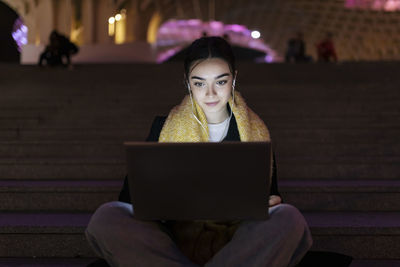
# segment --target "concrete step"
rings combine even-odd
[[[394,180],[357,180],[330,181],[312,180],[278,180],[280,192],[285,202],[294,205],[304,212],[313,211],[400,211],[400,180]],[[20,180],[0,180],[0,211],[71,211],[69,212],[80,211],[92,212],[103,203],[116,200],[122,187],[123,177],[118,180]]]
[[[273,117],[281,116],[286,117],[342,117],[346,116],[353,117],[363,117],[368,116],[384,118],[398,115],[400,111],[397,105],[400,99],[390,98],[380,100],[373,96],[371,101],[364,99],[359,99],[350,103],[343,99],[333,96],[334,102],[327,101],[320,98],[316,98],[310,101],[303,96],[303,99],[271,99],[259,94],[257,99],[250,101],[248,106],[260,114]],[[53,103],[52,109],[62,112],[67,111],[71,114],[89,114],[93,113],[101,115],[107,115],[108,111],[112,114],[142,111],[150,111],[154,108],[158,109],[179,104],[185,95],[183,94],[177,94],[167,95],[154,92],[158,98],[162,99],[163,101],[156,102],[149,92],[140,94],[133,92],[119,92],[102,90],[102,98],[93,98],[92,93],[85,95],[73,95],[67,96],[61,101]],[[20,107],[20,104],[16,103],[12,106],[0,109],[5,114],[10,114],[15,115],[16,112],[27,115],[40,112],[42,110],[49,109],[50,102],[45,106],[45,99],[39,104],[42,106],[32,107],[36,100],[26,99],[26,105],[31,108],[23,108],[17,111],[15,107]],[[282,107],[286,108],[294,104],[297,104],[290,109],[278,109],[278,107]],[[140,105],[132,105],[132,103],[140,103]]]
[[[351,255],[356,259],[370,259],[400,260],[400,214],[395,212],[307,212],[304,215],[310,227],[314,239],[313,250],[327,250]],[[2,213],[0,217],[0,257],[54,257],[94,257],[84,237],[83,233],[91,215],[86,213]]]
[[[400,132],[400,128],[396,127],[384,129],[380,128],[359,129],[355,128],[345,129],[328,129],[324,128],[306,129],[298,128],[300,129],[292,128],[274,128],[271,134],[274,142],[287,141],[297,142],[301,143],[305,142],[314,143],[323,143],[327,142],[332,143],[351,143],[355,144],[360,143],[383,144],[396,142],[399,140]]]
[[[312,142],[301,142],[293,139],[287,140],[277,139],[275,143],[277,151],[283,157],[291,156],[292,157],[313,157],[311,156],[326,158],[324,157],[337,158],[344,158],[367,159],[370,157],[376,157],[381,159],[400,156],[400,141],[398,140],[391,143],[378,144],[374,143],[352,143],[346,140],[342,140],[342,142],[335,142],[328,140],[322,143]]]
[[[132,128],[132,125],[119,128],[107,127],[107,124],[102,127],[85,127],[81,128],[73,127],[69,128],[65,127],[49,127],[29,128],[6,128],[0,129],[0,139],[3,141],[14,141],[18,140],[25,141],[54,141],[61,140],[65,141],[70,140],[80,141],[97,140],[128,140],[132,137],[134,141],[139,139],[134,139],[148,134],[152,122],[152,118],[144,122],[140,128],[136,127]],[[397,142],[400,135],[400,127],[386,129],[382,128],[317,128],[309,129],[289,127],[270,127],[272,138],[275,143],[297,142],[302,143],[350,143],[354,144],[361,143],[365,143],[384,144]]]
[[[88,90],[86,81],[77,81],[75,89],[62,89],[66,86],[65,81],[61,81],[52,83],[32,82],[45,89],[43,90],[37,89],[27,93],[17,87],[26,85],[22,85],[17,82],[12,85],[15,92],[7,92],[0,101],[4,108],[11,108],[23,105],[30,107],[43,107],[54,106],[58,107],[63,106],[75,106],[83,108],[89,108],[98,107],[102,105],[110,105],[135,108],[128,103],[137,101],[147,103],[156,103],[149,100],[149,96],[156,94],[158,96],[163,97],[167,100],[171,100],[179,95],[183,96],[186,91],[162,92],[153,87],[145,91],[143,91],[140,85],[132,86],[132,84],[123,84],[118,87],[111,85],[110,87],[99,82],[96,87]],[[58,86],[57,91],[48,91],[50,86]]]
[[[335,111],[334,114],[329,114],[319,113],[317,116],[314,109],[314,114],[304,115],[294,113],[290,114],[284,114],[259,113],[259,116],[264,119],[267,123],[272,121],[276,123],[280,121],[290,123],[313,123],[317,124],[326,121],[333,123],[343,122],[344,123],[352,122],[360,124],[363,123],[375,123],[379,122],[383,123],[393,121],[399,121],[400,112],[394,114],[386,115],[365,112],[362,114],[347,114],[339,113]],[[148,114],[150,115],[156,112],[167,115],[169,110],[173,103],[169,105],[153,105],[148,107],[144,105],[140,105],[140,110],[114,111],[117,107],[110,107],[108,112],[104,109],[104,105],[100,105],[97,107],[98,111],[90,111],[86,110],[69,112],[62,111],[58,114],[54,114],[59,119],[63,118],[69,121],[73,119],[81,121],[89,121],[93,118],[106,121],[110,119],[115,119],[119,121],[132,121],[130,120],[139,121],[144,119],[143,115]],[[34,114],[29,114],[25,117],[32,116]],[[52,114],[46,114],[50,117],[55,117],[50,115]],[[7,115],[15,117],[18,115]],[[6,116],[2,116],[2,118],[7,118]]]
[[[0,118],[15,117],[45,117],[50,115],[48,114],[54,114],[58,109],[56,106],[52,107],[51,106],[47,107],[34,107],[30,106],[30,107],[19,106],[11,107],[7,107],[1,106],[0,109]]]
[[[69,179],[76,180],[99,179],[103,180],[115,179],[119,179],[125,175],[126,171],[126,163],[125,159],[108,158],[102,155],[94,155],[94,157],[88,158],[81,158],[77,157],[69,158],[42,158],[20,159],[12,158],[0,159],[0,179],[18,179],[22,180],[39,179]],[[280,179],[306,180],[311,179],[333,180],[337,179],[344,180],[350,178],[356,180],[398,179],[400,176],[400,166],[398,157],[386,159],[384,158],[375,162],[371,160],[367,163],[359,159],[346,159],[341,160],[333,159],[322,159],[317,161],[315,158],[308,159],[302,157],[281,159],[277,153],[277,162]]]
[[[300,153],[297,155],[290,154],[290,150],[288,153],[281,153],[275,156],[281,164],[296,164],[294,165],[303,164],[332,164],[330,165],[341,164],[353,165],[368,164],[383,165],[387,164],[398,163],[400,160],[400,156],[385,156],[381,155],[375,156],[365,155],[356,155],[358,156],[350,155],[332,155],[333,153],[338,154],[343,154],[339,151],[340,152],[334,151],[336,152],[327,151],[327,155],[320,154],[321,156],[313,154],[308,154],[309,152]],[[279,152],[279,148],[275,150]],[[306,150],[307,146],[303,149]],[[336,166],[331,166],[334,168]]]
[[[400,267],[400,260],[353,260],[353,261],[349,267]]]
[[[3,88],[8,99],[16,99],[19,95],[21,100],[30,99],[40,99],[43,94],[36,94],[28,85],[34,83],[42,86],[36,90],[53,98],[58,98],[62,99],[71,96],[75,96],[79,95],[88,97],[92,92],[94,101],[104,99],[106,95],[102,94],[93,94],[96,92],[105,92],[110,95],[114,91],[120,93],[129,93],[131,89],[136,89],[129,95],[146,95],[150,90],[158,90],[152,86],[156,85],[161,86],[157,92],[167,95],[186,92],[185,88],[182,83],[182,73],[178,73],[175,69],[172,74],[167,65],[161,65],[160,72],[156,74],[158,79],[146,77],[149,73],[144,73],[140,70],[141,66],[135,69],[135,78],[130,74],[123,78],[123,71],[118,76],[119,81],[112,79],[107,75],[92,68],[85,72],[79,71],[74,72],[75,78],[71,80],[69,74],[63,73],[58,79],[52,80],[45,76],[38,75],[33,71],[23,79],[14,80],[9,77],[3,79],[14,87]],[[329,97],[333,96],[348,103],[356,103],[360,100],[370,100],[374,98],[379,102],[381,100],[392,100],[400,97],[400,94],[394,89],[398,80],[394,79],[391,83],[384,83],[378,75],[374,81],[366,82],[367,81],[358,82],[354,80],[346,81],[339,75],[334,84],[328,83],[315,82],[312,77],[302,83],[295,81],[270,81],[266,86],[264,78],[265,73],[260,74],[256,74],[257,64],[255,64],[250,67],[253,71],[248,77],[254,80],[251,81],[242,75],[237,81],[236,89],[252,99],[254,93],[259,94],[267,95],[275,100],[281,100],[286,99],[291,100],[307,96],[303,101],[311,102],[320,97],[324,101],[330,101]],[[165,82],[172,86],[177,90],[165,90]],[[58,84],[57,90],[52,87],[53,84]],[[114,99],[123,99],[123,97],[117,95]],[[77,86],[71,87],[72,81]],[[85,83],[86,87],[78,88]],[[290,92],[290,94],[282,94],[282,92]],[[10,70],[18,73],[20,70]],[[285,72],[281,74],[286,75],[289,73]],[[358,71],[354,69],[353,74]],[[182,65],[177,68],[181,69]],[[141,88],[141,90],[135,90]]]
[[[145,122],[139,127],[132,128],[132,125],[119,128],[107,127],[107,125],[102,125],[102,127],[84,127],[80,128],[76,127],[49,127],[29,128],[6,128],[0,129],[0,139],[3,141],[14,141],[18,140],[25,141],[64,141],[73,140],[78,141],[99,140],[144,140],[150,129],[153,117]],[[308,129],[292,127],[270,127],[272,138],[275,143],[297,142],[302,143],[350,143],[354,144],[361,143],[365,143],[384,144],[397,142],[400,135],[400,128],[334,128],[314,128]]]
[[[350,255],[356,259],[389,259],[400,260],[400,213],[396,212],[306,212],[304,215],[310,227],[314,242],[312,249],[317,250],[335,251],[336,252]]]
[[[400,111],[396,105],[400,100],[386,100],[379,103],[371,108],[369,103],[362,102],[358,103],[353,103],[351,108],[344,107],[345,103],[337,104],[333,104],[328,102],[315,104],[313,103],[300,103],[291,109],[276,109],[280,106],[285,108],[304,100],[290,101],[280,101],[272,103],[271,99],[265,100],[260,96],[259,102],[256,106],[249,102],[249,106],[263,116],[280,117],[317,117],[321,118],[325,117],[329,118],[336,117],[365,117],[369,116],[383,119],[398,115]],[[145,111],[152,111],[152,109],[160,109],[179,104],[185,95],[182,95],[164,98],[160,95],[156,96],[163,99],[163,102],[154,102],[150,95],[130,98],[131,96],[121,100],[115,99],[111,99],[115,96],[110,95],[107,99],[94,101],[88,96],[81,96],[79,102],[71,102],[68,106],[64,105],[59,105],[58,111],[68,111],[71,115],[80,114],[89,114],[93,113],[106,116],[106,115],[116,114],[121,113],[128,114],[132,112]],[[140,103],[140,105],[132,106],[132,103]],[[67,110],[68,107],[72,107],[74,109]],[[108,114],[107,111],[112,112]],[[317,114],[315,111],[319,111]]]
[[[102,155],[109,158],[116,158],[122,160],[126,158],[125,149],[123,145],[123,141],[89,141],[84,142],[80,141],[68,141],[59,142],[61,141],[22,142],[18,141],[0,142],[0,158],[61,158],[63,157],[68,158],[75,157],[88,158],[97,157]]]
[[[88,95],[69,95],[62,98],[57,95],[57,98],[44,94],[41,98],[25,99],[18,97],[14,99],[0,100],[0,104],[7,107],[1,109],[4,116],[28,116],[34,114],[41,114],[38,110],[48,109],[50,105],[53,105],[52,109],[56,109],[56,114],[60,116],[64,113],[72,116],[81,115],[86,116],[90,114],[107,117],[120,114],[132,115],[140,111],[145,112],[163,111],[166,115],[170,108],[178,104],[185,95],[178,91],[169,95],[155,91],[143,92],[139,94],[134,91],[125,92],[112,91],[108,92],[104,90],[96,92],[102,94],[103,99],[97,99],[93,97],[93,92],[89,92]],[[304,96],[294,99],[280,98],[271,98],[265,91],[261,94],[250,94],[248,98],[246,93],[245,96],[247,101],[252,109],[256,111],[260,116],[267,119],[281,118],[306,118],[310,117],[323,118],[331,118],[338,117],[344,119],[351,118],[358,118],[381,119],[385,120],[398,116],[400,111],[398,107],[400,99],[389,98],[380,100],[373,96],[370,100],[364,99],[360,99],[356,102],[346,103],[346,100],[342,100],[335,96],[330,97],[329,101],[325,101],[319,97],[310,101]],[[31,108],[23,108],[17,111],[15,110],[21,106],[21,102]],[[154,101],[154,95],[163,100],[158,102]],[[83,84],[76,87],[83,87],[86,85]],[[133,103],[141,103],[138,105],[133,105]]]
[[[292,204],[304,212],[315,211],[381,211],[391,211],[395,212],[400,210],[400,180],[330,180],[326,181],[322,180],[279,180],[278,183],[281,195],[286,203]]]
[[[320,160],[349,160],[349,162],[356,160],[366,162],[392,162],[398,160],[396,157],[400,157],[400,143],[396,142],[383,144],[359,143],[350,143],[344,142],[340,143],[328,142],[319,143],[313,142],[300,142],[293,140],[280,140],[274,142],[276,152],[282,160],[289,158],[301,157],[310,160],[315,157],[314,163]],[[0,142],[0,158],[30,158],[34,157],[39,158],[43,157],[48,158],[75,157],[73,156],[89,158],[96,156],[103,155],[112,158],[125,159],[125,149],[123,145],[124,140],[106,141],[107,140],[94,141],[90,140],[84,141],[73,141],[72,139],[67,141],[16,141]]]
[[[115,128],[132,127],[129,125],[134,125],[138,127],[138,129],[143,125],[148,123],[148,121],[151,121],[154,116],[149,117],[144,121],[138,121],[133,119],[131,120],[127,119],[111,118],[106,119],[100,118],[94,118],[96,117],[85,119],[66,118],[62,121],[54,119],[53,121],[48,120],[40,125],[47,127],[62,128],[62,127],[69,128],[84,128],[88,129],[93,128],[99,125],[105,125],[110,128]]]
[[[159,81],[155,81],[154,77],[149,77],[149,73],[144,72],[141,66],[136,65],[133,69],[134,75],[121,70],[118,74],[118,80],[112,79],[108,76],[107,70],[99,71],[94,68],[88,68],[86,72],[81,70],[77,70],[72,73],[63,73],[56,79],[51,80],[33,71],[23,79],[18,80],[14,80],[7,76],[7,81],[13,82],[19,92],[27,93],[22,96],[34,96],[32,90],[23,86],[29,81],[42,84],[41,92],[47,93],[55,95],[57,91],[50,87],[44,85],[59,83],[60,87],[56,89],[65,94],[83,94],[88,91],[93,92],[97,90],[104,91],[109,91],[113,90],[126,92],[130,88],[137,88],[145,85],[143,91],[158,82],[173,82],[169,84],[180,90],[178,82],[182,80],[182,66],[176,65],[178,69],[172,70],[168,68],[172,65],[166,64],[162,64],[158,70],[157,77]],[[375,81],[367,81],[345,80],[343,76],[338,76],[334,83],[315,80],[310,77],[302,82],[298,81],[272,80],[266,85],[264,80],[265,73],[257,73],[259,64],[254,64],[249,67],[253,70],[247,77],[242,75],[237,81],[237,88],[248,89],[244,92],[265,91],[267,88],[269,94],[273,95],[279,92],[279,89],[286,91],[293,91],[293,94],[286,97],[291,97],[302,96],[301,92],[296,91],[295,88],[302,88],[304,93],[314,93],[310,96],[334,95],[334,93],[345,96],[349,95],[353,92],[359,92],[360,98],[367,98],[371,92],[379,98],[383,98],[390,93],[390,96],[399,96],[398,92],[392,90],[396,85],[398,79],[393,79],[392,84],[382,80],[383,77],[376,76]],[[81,91],[75,87],[69,86],[73,81],[77,84],[84,83],[88,86]],[[280,76],[291,76],[288,72],[284,71]],[[354,69],[353,75],[360,70]],[[382,95],[376,90],[381,89]],[[306,76],[304,70],[299,70]],[[320,73],[325,70],[319,70]],[[9,92],[11,95],[14,91]],[[130,82],[128,87],[127,82]],[[277,87],[279,84],[281,88]]]
[[[39,105],[32,100],[26,99],[28,103],[24,106],[17,102],[12,105],[5,103],[0,108],[0,113],[2,117],[11,116],[39,116],[48,115],[49,113],[68,112],[71,116],[80,114],[85,116],[87,114],[95,114],[104,116],[108,116],[120,114],[130,114],[141,111],[150,111],[178,104],[180,102],[171,102],[178,98],[178,96],[163,98],[164,102],[160,103],[154,101],[146,95],[132,94],[131,92],[125,97],[121,97],[122,92],[117,93],[113,91],[108,93],[105,90],[102,94],[103,99],[93,99],[93,94],[83,95],[76,95],[66,96],[63,101],[54,103],[49,102],[46,106],[43,102]],[[345,105],[341,102],[336,102],[308,101],[306,103],[304,99],[295,102],[292,100],[277,100],[265,99],[261,94],[260,98],[249,102],[250,107],[255,110],[260,111],[263,116],[272,117],[315,117],[319,118],[344,117],[363,117],[367,116],[383,118],[399,115],[400,109],[397,105],[399,100],[387,99],[380,101],[383,103],[376,103],[377,99],[374,96],[375,104],[371,105],[360,100],[358,103],[351,103],[351,105]],[[280,106],[285,107],[290,106],[294,102],[297,104],[290,109],[276,109]],[[140,103],[140,105],[132,106],[132,103]]]
[[[15,90],[14,95],[8,94],[5,91],[3,96],[0,100],[0,105],[7,109],[12,109],[23,106],[27,107],[42,108],[46,108],[50,107],[58,109],[62,107],[66,107],[71,104],[71,97],[63,97],[54,93],[48,93],[44,92],[39,89],[35,88],[36,89],[30,93],[37,94],[33,96],[23,95],[27,93],[22,91],[22,92],[18,90],[18,82],[9,87]],[[32,81],[26,80],[29,84],[25,84],[21,86],[31,87],[34,83],[36,86],[60,86],[60,84],[36,84]],[[63,92],[56,91],[60,94]]]
[[[321,115],[333,116],[337,114],[350,115],[355,114],[364,115],[369,114],[385,116],[398,114],[399,110],[397,105],[400,99],[400,95],[392,96],[390,92],[384,93],[376,90],[369,92],[363,98],[358,91],[351,91],[344,95],[337,91],[327,94],[327,89],[313,88],[320,91],[319,95],[305,88],[295,87],[288,89],[279,86],[276,93],[265,90],[261,92],[256,88],[246,87],[245,91],[240,90],[252,109],[259,112],[272,115],[291,114],[298,116],[317,115],[311,111],[319,110]],[[57,92],[34,91],[32,96],[21,92],[17,95],[5,94],[0,103],[4,110],[22,106],[38,108],[47,108],[74,107],[72,113],[91,110],[101,107],[108,108],[136,109],[131,103],[141,103],[145,109],[153,106],[174,105],[178,104],[187,91],[181,90],[163,92],[158,88],[153,87],[146,91],[141,90],[140,85],[134,86],[129,82],[118,89],[114,86],[108,87],[99,83],[98,87],[95,91],[86,89],[86,80],[76,83],[77,92],[64,92],[58,88]],[[40,84],[40,86],[56,86],[60,87],[62,83]],[[290,109],[279,110],[279,107],[288,107],[295,103],[297,104]],[[154,96],[164,101],[154,103]],[[103,113],[106,109],[96,111]],[[373,95],[377,92],[381,95]],[[299,113],[293,112],[298,109]]]
[[[346,125],[350,123],[354,123],[357,125],[364,125],[369,127],[380,124],[385,125],[391,125],[392,122],[400,122],[400,114],[388,115],[384,116],[371,114],[355,115],[348,114],[344,115],[337,114],[334,116],[323,115],[317,116],[301,116],[294,114],[285,116],[281,114],[274,116],[270,114],[264,114],[262,113],[258,115],[267,123],[271,122],[285,124],[297,124],[306,123],[316,125],[323,124],[327,122],[335,124],[342,123]],[[106,122],[112,119],[116,120],[119,122],[124,122],[135,121],[140,122],[147,119],[142,115],[147,114],[154,114],[154,108],[151,107],[146,110],[144,108],[136,112],[116,113],[111,112],[107,113],[70,113],[57,115],[58,118],[63,118],[66,122],[70,123],[75,120],[80,123],[87,122],[91,122],[93,119]],[[61,122],[59,120],[53,119],[53,123]],[[8,119],[7,117],[3,117],[1,118]],[[167,112],[163,114],[168,114],[168,109]],[[24,120],[24,117],[20,118]]]
[[[0,245],[0,257],[62,257],[66,258],[85,257],[95,257],[86,240],[83,233],[91,216],[91,213],[1,213],[0,220],[0,237],[2,241]]]
[[[270,128],[294,128],[317,129],[323,128],[328,129],[363,129],[380,128],[384,129],[397,128],[399,124],[399,121],[394,121],[390,120],[386,121],[378,120],[369,120],[371,121],[363,120],[365,121],[357,120],[349,120],[345,121],[339,120],[325,120],[321,119],[320,121],[302,120],[298,120],[294,119],[286,121],[280,120],[274,120],[266,118],[260,116],[266,123]]]
[[[298,87],[291,90],[286,90],[278,87],[279,92],[272,94],[268,91],[258,92],[247,87],[245,91],[238,90],[245,99],[251,109],[258,111],[263,109],[266,114],[295,114],[294,110],[300,110],[299,114],[312,115],[312,110],[317,110],[321,109],[321,114],[327,114],[334,115],[333,110],[341,114],[391,114],[399,113],[396,104],[400,100],[400,96],[391,96],[389,93],[383,97],[375,96],[372,91],[368,97],[358,97],[359,92],[355,91],[351,92],[347,95],[336,94],[315,96],[315,92],[308,92]],[[27,107],[44,108],[51,106],[55,108],[73,106],[79,108],[75,111],[90,109],[103,106],[106,107],[135,108],[131,104],[135,102],[143,102],[144,105],[149,107],[156,104],[167,105],[177,105],[183,98],[187,91],[178,87],[176,91],[161,92],[159,88],[152,87],[149,91],[144,92],[140,86],[123,85],[121,90],[117,89],[101,88],[100,83],[97,91],[87,91],[84,87],[86,83],[82,82],[75,85],[81,90],[80,93],[66,93],[57,90],[57,94],[42,91],[37,95],[14,96],[6,95],[0,101],[3,109],[13,109],[22,105]],[[276,109],[280,106],[287,107],[294,103],[298,103],[298,106],[294,106],[292,110],[286,110],[281,113]],[[303,90],[301,95],[295,96],[293,90]],[[156,97],[165,100],[161,103],[152,101]],[[101,93],[101,96],[93,96],[94,93]],[[60,84],[55,83],[51,86],[60,86]]]
[[[10,116],[12,117],[0,117],[0,127],[3,128],[17,128],[30,127],[34,127],[44,123],[44,118],[38,116],[24,117],[14,117]]]
[[[350,90],[347,92],[343,92],[343,89],[332,87],[327,87],[322,89],[320,84],[300,84],[296,86],[287,87],[284,83],[274,85],[275,88],[271,88],[271,91],[260,90],[250,85],[245,87],[246,91],[240,90],[247,99],[251,99],[251,106],[258,106],[264,102],[269,103],[286,103],[286,105],[297,102],[300,105],[293,108],[304,107],[307,109],[305,110],[315,107],[321,108],[326,104],[327,109],[322,109],[322,111],[331,109],[330,107],[336,108],[342,105],[342,109],[336,109],[340,111],[352,110],[351,105],[368,108],[365,110],[376,110],[375,107],[369,107],[365,104],[371,104],[375,103],[386,111],[386,107],[390,109],[395,108],[394,104],[400,99],[400,96],[398,92],[393,91],[393,87],[387,88],[386,92],[379,92],[379,89],[375,88],[367,92],[363,92],[360,90]],[[383,105],[384,101],[388,103],[388,107]],[[260,97],[256,98],[257,93]]]
[[[175,73],[172,75],[165,74],[165,69],[158,73],[161,81],[156,81],[153,79],[146,80],[141,74],[137,74],[140,79],[135,79],[134,83],[131,77],[118,77],[122,79],[117,84],[115,80],[108,77],[95,77],[93,81],[89,85],[88,80],[92,77],[79,77],[74,81],[76,86],[72,89],[70,85],[72,81],[68,80],[69,76],[63,76],[59,80],[51,81],[44,77],[40,77],[36,80],[31,77],[26,77],[18,81],[7,81],[13,84],[12,90],[6,91],[5,97],[0,102],[6,104],[6,100],[13,100],[8,104],[17,103],[18,96],[23,101],[31,101],[45,99],[41,96],[46,95],[52,98],[64,100],[71,96],[81,96],[89,98],[91,93],[94,102],[107,99],[107,96],[117,93],[111,100],[121,100],[122,103],[126,103],[120,93],[129,94],[128,97],[136,95],[138,96],[149,95],[153,92],[169,97],[186,92],[185,88],[178,83],[183,81],[181,74]],[[394,80],[392,84],[387,84],[379,86],[380,82],[378,76],[375,82],[368,84],[358,84],[354,82],[350,84],[338,77],[334,84],[327,84],[313,83],[311,76],[309,81],[302,83],[288,83],[283,80],[267,86],[260,86],[262,83],[257,76],[258,81],[252,82],[245,79],[242,77],[237,83],[237,90],[243,93],[246,99],[252,99],[254,103],[260,103],[260,100],[270,100],[276,101],[304,99],[301,103],[317,103],[316,99],[333,104],[338,103],[330,101],[334,97],[346,103],[360,103],[360,101],[374,101],[379,104],[385,100],[391,101],[398,100],[400,96],[398,92],[393,89],[397,87]],[[35,91],[29,89],[28,82],[30,86],[33,83],[42,86],[36,90],[42,94],[35,94]],[[165,90],[164,82],[170,82],[177,90]],[[260,98],[254,98],[255,93],[259,95],[261,92],[263,96],[269,96]],[[93,69],[90,76],[100,75]],[[57,83],[57,91],[52,86]],[[103,94],[94,94],[102,91]],[[160,87],[158,88],[152,87],[155,85]],[[341,85],[346,88],[340,88]]]
[[[84,128],[88,129],[97,127],[100,125],[105,125],[111,128],[116,128],[131,127],[131,125],[138,125],[147,124],[158,114],[166,114],[166,112],[162,113],[158,112],[148,112],[147,115],[140,115],[147,117],[142,117],[141,120],[116,117],[118,118],[98,118],[94,117],[85,119],[86,118],[67,117],[63,120],[46,118],[41,119],[37,118],[23,119],[5,119],[1,121],[0,129],[15,128],[30,128],[34,127],[71,128]],[[389,120],[385,121],[381,120],[350,120],[344,121],[337,119],[327,120],[321,119],[317,121],[309,119],[296,119],[284,120],[279,118],[274,120],[260,116],[266,123],[270,129],[280,128],[293,129],[322,129],[362,129],[366,130],[370,129],[379,128],[382,130],[397,128],[400,123],[398,120]]]
[[[62,211],[77,212],[93,212],[103,203],[117,200],[122,187],[124,176],[117,180],[44,180],[32,181],[26,180],[0,180],[0,210],[12,212],[18,211],[31,212],[58,212]]]
[[[4,141],[69,141],[73,140],[78,141],[102,141],[109,140],[107,141],[128,140],[144,140],[149,131],[150,131],[151,121],[148,121],[144,128],[147,130],[128,127],[124,128],[117,128],[113,127],[103,128],[94,127],[88,128],[57,128],[53,127],[47,128],[43,127],[37,128],[22,128],[24,129],[14,128],[0,129],[0,139]]]
[[[306,159],[294,158],[289,162],[286,160],[282,163],[277,153],[277,167],[280,179],[299,180],[319,180],[317,179],[326,180],[345,180],[350,178],[353,180],[397,180],[400,176],[400,165],[398,160],[391,162],[386,162],[366,163],[359,161],[352,162],[333,160],[315,163]]]
[[[66,180],[81,180],[94,179],[107,180],[114,179],[118,180],[126,176],[126,171],[125,160],[119,160],[104,157],[91,159],[74,157],[69,159],[65,158],[58,159],[54,158],[47,159],[43,158],[39,159],[0,159],[0,180],[17,179],[22,180],[39,179],[41,180],[46,179],[51,180],[55,179]]]
[[[81,267],[86,266],[98,258],[38,258],[0,258],[0,267]]]
[[[2,258],[0,261],[0,267],[63,267],[80,267],[85,266],[94,261],[98,258]],[[400,267],[400,260],[353,260],[349,267]]]

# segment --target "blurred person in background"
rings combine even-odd
[[[333,34],[330,32],[328,32],[325,38],[319,42],[316,46],[318,59],[319,62],[329,62],[334,61],[332,62],[337,62],[338,60],[336,52],[333,41]]]
[[[70,56],[79,52],[79,48],[64,35],[58,33],[57,31],[53,30],[49,37],[49,43],[46,47],[44,51],[40,56],[38,65],[42,67],[45,61],[47,66],[61,66],[72,67],[71,62]]]

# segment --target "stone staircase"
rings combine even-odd
[[[182,85],[182,66],[178,62],[164,65],[79,65],[72,71],[61,69],[39,69],[33,66],[0,65],[0,239],[0,266],[83,266],[95,256],[86,243],[83,232],[92,213],[102,203],[117,199],[126,171],[123,141],[145,140],[154,115],[167,114],[171,107],[180,102],[185,91]],[[282,64],[262,65],[239,63],[238,87],[249,104],[267,123],[271,132],[278,165],[278,183],[285,202],[295,205],[302,211],[310,226],[314,240],[314,250],[327,250],[348,254],[356,259],[351,266],[400,266],[400,95],[399,62],[383,62],[379,63],[363,63],[291,65]]]

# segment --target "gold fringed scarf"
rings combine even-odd
[[[189,96],[186,96],[180,104],[171,110],[160,134],[159,142],[208,142],[209,138],[208,131],[208,124],[204,112],[193,98],[194,109],[192,114],[192,104]],[[240,93],[236,92],[235,95],[235,103],[233,104],[232,98],[229,100],[230,106],[237,122],[241,142],[252,141],[270,141],[270,137],[269,132],[263,121],[249,108],[247,106]],[[199,124],[193,116],[194,113],[201,122],[205,129]]]
[[[225,222],[207,221],[179,221],[170,223],[169,227],[174,237],[176,244],[185,255],[196,264],[203,265],[208,261],[224,246],[230,241],[240,222],[238,221]],[[200,106],[193,100],[193,107],[189,96],[186,96],[180,104],[171,110],[160,134],[159,142],[209,142],[208,125],[205,114]],[[263,121],[248,107],[240,94],[236,91],[233,104],[232,97],[229,102],[236,120],[241,141],[270,141],[269,131]],[[193,116],[193,112],[201,122],[203,127],[199,124]]]

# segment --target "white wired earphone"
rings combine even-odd
[[[191,100],[192,110],[192,114],[196,121],[200,124],[204,131],[208,134],[208,133],[205,127],[204,126],[194,113],[194,106],[192,94],[189,81],[188,83],[187,81],[187,86],[189,94]],[[233,106],[235,103],[235,89],[236,77],[236,73],[232,83],[232,100]],[[231,120],[233,112],[232,110],[232,106],[230,106],[230,112],[229,121]],[[229,125],[229,124],[230,123],[226,124]]]
[[[200,124],[204,131],[208,134],[206,128],[204,126],[194,113],[194,107],[192,95],[189,82],[187,82],[187,86],[191,102],[192,108],[192,114],[196,121]]]

